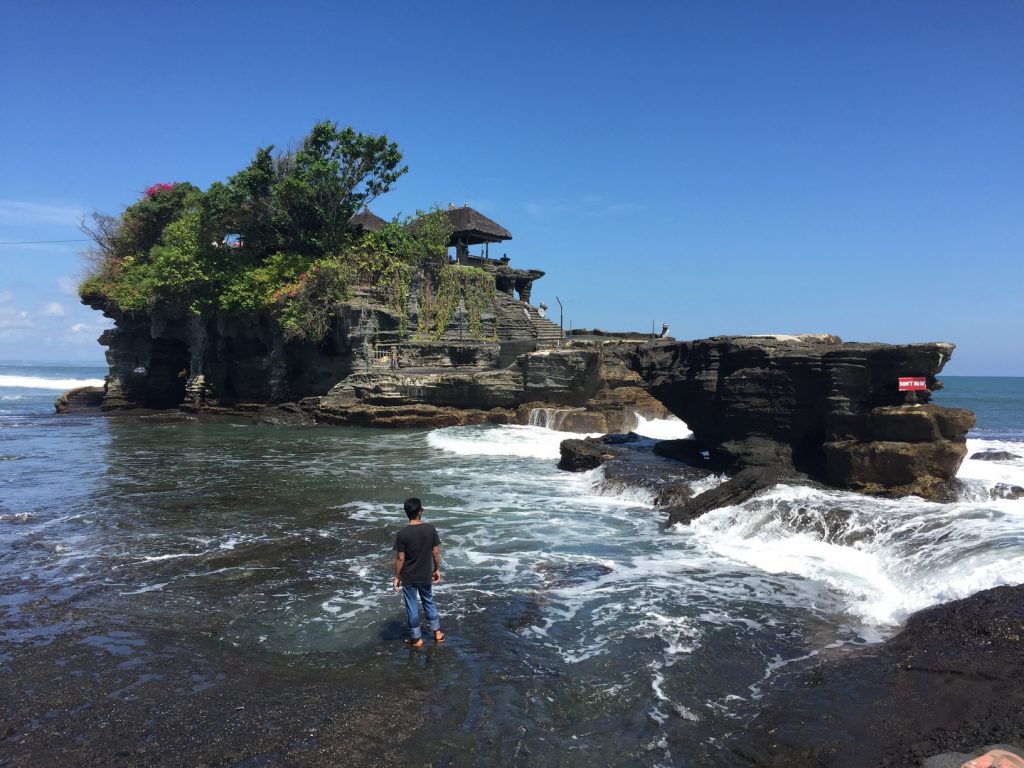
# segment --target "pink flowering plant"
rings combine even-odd
[[[171,191],[177,184],[177,182],[172,182],[168,183],[158,182],[148,187],[144,190],[143,197],[145,199],[151,199],[159,193],[163,191]]]

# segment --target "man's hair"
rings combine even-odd
[[[422,505],[420,499],[415,497],[409,497],[404,503],[404,508],[407,515],[408,519],[413,520],[422,512]]]

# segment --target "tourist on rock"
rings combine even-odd
[[[410,633],[406,642],[416,649],[423,646],[417,597],[422,604],[428,630],[433,632],[435,643],[442,643],[445,639],[445,633],[441,631],[439,616],[434,603],[432,587],[441,581],[439,545],[440,541],[435,526],[422,521],[423,508],[420,499],[412,497],[405,501],[404,509],[410,523],[397,534],[394,548],[396,552],[393,583],[393,589],[396,593],[401,585]]]

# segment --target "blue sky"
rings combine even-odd
[[[514,266],[545,269],[533,300],[565,305],[566,326],[640,331],[667,321],[678,339],[740,333],[828,332],[855,341],[952,341],[958,345],[949,374],[1024,375],[1024,4],[1018,0],[889,2],[442,3],[73,3],[4,3],[0,28],[0,243],[81,238],[75,223],[93,210],[117,214],[154,181],[187,181],[204,187],[244,167],[259,146],[292,144],[324,117],[398,142],[411,171],[371,207],[385,218],[436,204],[469,203],[510,230],[515,238],[490,254],[508,253]],[[78,242],[0,246],[0,359],[102,359],[102,315],[79,305],[73,287],[82,270]]]

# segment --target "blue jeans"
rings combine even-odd
[[[417,594],[422,602],[428,630],[435,632],[440,628],[439,616],[434,603],[431,583],[424,584],[402,584],[403,599],[412,639],[417,640],[422,637],[418,607]]]

